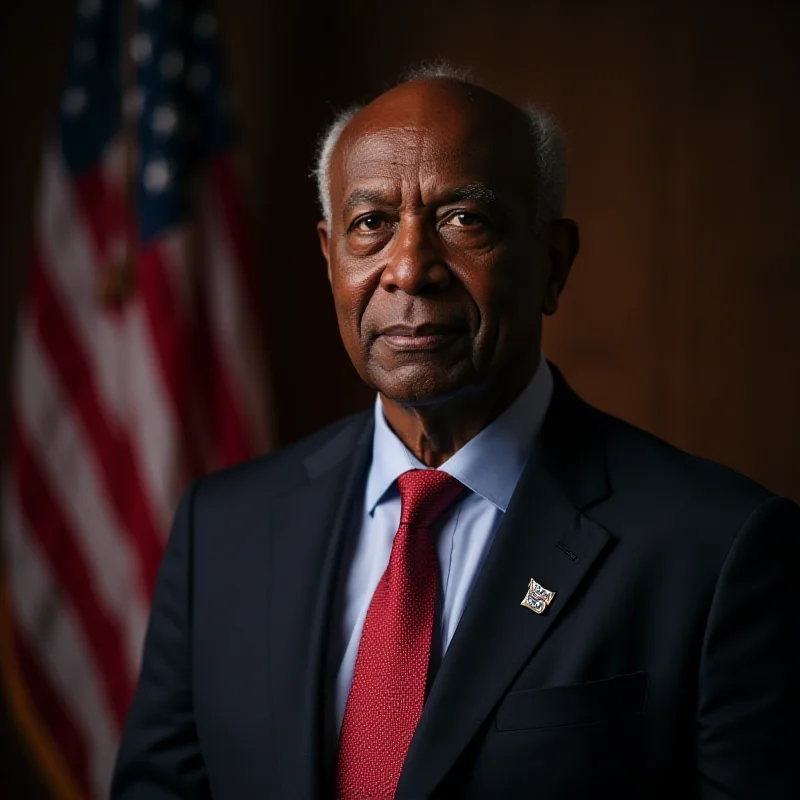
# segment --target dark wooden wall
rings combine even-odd
[[[264,288],[263,303],[280,434],[285,442],[369,402],[340,345],[315,234],[314,187],[308,177],[316,136],[332,109],[377,92],[409,64],[441,56],[474,68],[479,77],[512,100],[536,99],[556,115],[566,131],[571,159],[570,214],[581,223],[584,245],[558,315],[546,325],[546,351],[587,399],[703,456],[720,460],[777,490],[800,499],[800,231],[797,224],[800,179],[797,51],[800,4],[778,0],[642,0],[510,2],[328,2],[318,9],[311,4],[226,0],[218,3],[230,79],[242,126],[241,168]],[[0,46],[3,86],[1,242],[5,262],[0,270],[0,375],[7,375],[11,321],[27,256],[29,211],[41,137],[53,109],[70,26],[69,13],[48,0],[26,0],[1,13]],[[0,784],[3,797],[41,797],[23,775],[23,759],[8,726],[0,726]],[[0,421],[6,423],[7,392],[2,382]]]
[[[253,0],[226,4],[223,15],[233,86],[240,105],[258,250],[264,263],[264,303],[270,341],[285,343],[271,353],[281,432],[288,440],[368,401],[337,340],[323,270],[310,229],[316,217],[313,184],[307,179],[316,135],[331,110],[380,89],[408,64],[441,56],[472,66],[480,77],[513,100],[535,99],[553,111],[567,133],[571,159],[570,213],[581,223],[584,244],[560,313],[546,327],[546,349],[586,398],[694,452],[723,461],[780,491],[800,497],[800,427],[794,419],[800,404],[800,336],[794,323],[800,298],[800,235],[794,222],[800,190],[797,44],[800,6],[787,2],[592,2],[491,3],[487,2],[379,4],[330,4],[326,15],[279,15]],[[319,371],[304,366],[319,352]],[[262,44],[267,31],[277,39],[269,49]]]

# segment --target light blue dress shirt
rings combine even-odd
[[[543,357],[533,379],[507,410],[439,467],[471,489],[440,518],[433,532],[440,568],[440,582],[437,600],[437,629],[434,635],[432,661],[439,662],[451,641],[484,560],[526,463],[552,397],[553,377]],[[367,480],[362,519],[343,588],[341,626],[344,653],[336,676],[334,713],[338,736],[351,686],[364,621],[375,589],[388,564],[401,513],[401,501],[395,480],[407,470],[426,468],[404,445],[387,424],[379,397],[376,401],[372,460]]]

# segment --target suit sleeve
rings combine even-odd
[[[175,517],[170,537],[157,579],[138,685],[124,728],[111,789],[111,800],[191,800],[211,797],[194,722],[191,664],[191,630],[192,508],[196,489],[194,485],[184,495]]]
[[[750,516],[737,535],[721,571],[710,609],[701,657],[698,693],[698,766],[701,800],[720,800],[724,798],[781,800],[800,797],[800,614],[798,610],[800,563],[800,508],[788,499],[772,498],[762,503]]]

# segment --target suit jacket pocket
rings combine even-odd
[[[641,714],[647,692],[648,678],[647,673],[639,672],[590,682],[540,689],[511,691],[499,707],[495,717],[497,731],[509,731],[578,725],[615,721]]]

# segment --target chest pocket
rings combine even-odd
[[[511,691],[499,707],[495,717],[495,724],[498,731],[514,731],[561,727],[620,721],[642,714],[647,693],[648,679],[647,673],[639,672],[585,683],[539,689]]]

